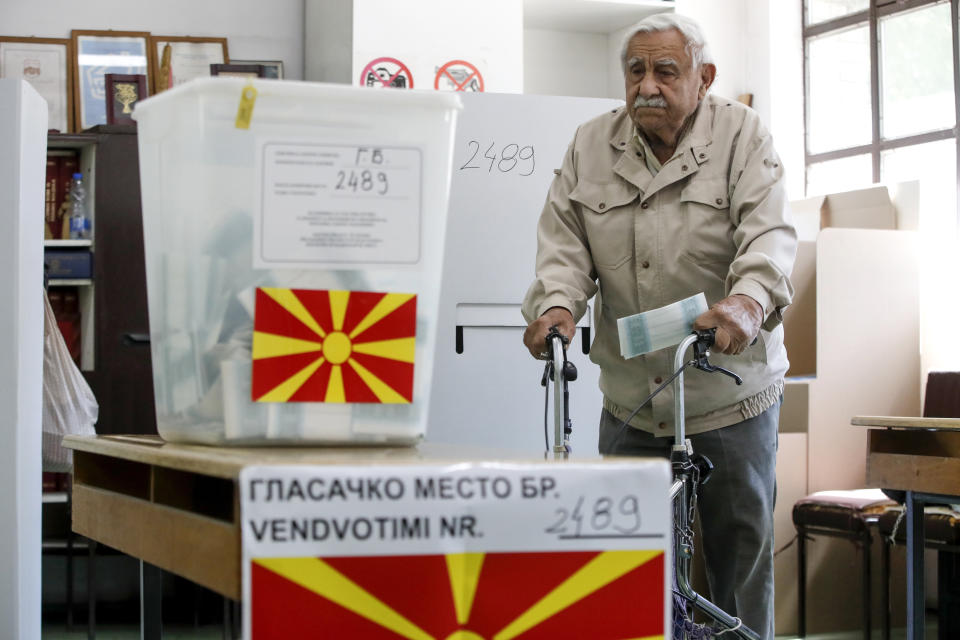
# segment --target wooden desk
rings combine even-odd
[[[241,600],[241,528],[238,483],[240,471],[248,465],[331,465],[424,464],[498,461],[543,462],[542,458],[496,449],[427,443],[414,447],[315,448],[227,448],[167,443],[156,436],[108,435],[91,437],[67,436],[63,444],[74,451],[73,530],[141,560],[141,621],[144,638],[160,638],[160,569],[175,573],[235,601]],[[576,459],[602,461],[597,456]]]
[[[960,503],[960,419],[940,418],[857,416],[850,421],[854,425],[869,427],[867,446],[866,477],[867,486],[905,491],[907,552],[907,640],[921,640],[924,635],[924,546],[923,507],[925,503]]]

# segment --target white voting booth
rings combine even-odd
[[[0,638],[40,638],[41,508],[41,397],[43,349],[42,250],[42,224],[47,121],[47,108],[43,99],[27,82],[17,79],[0,79],[0,186],[0,220],[5,231],[0,237],[0,267],[5,275],[0,281],[0,406],[4,407],[0,419],[0,526]]]
[[[610,99],[503,94],[465,93],[457,127],[433,387],[427,439],[431,441],[488,445],[532,452],[543,451],[544,389],[539,384],[545,363],[532,359],[521,342],[525,323],[519,308],[534,274],[537,221],[551,182],[578,125],[623,103]],[[577,336],[568,349],[568,357],[578,367],[579,378],[570,384],[570,411],[573,427],[571,442],[574,452],[595,454],[602,397],[598,387],[598,369],[583,352],[584,333],[591,331],[593,304],[580,322]],[[551,410],[548,430],[553,438],[553,415]]]

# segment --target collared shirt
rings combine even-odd
[[[712,363],[737,372],[745,381],[740,387],[724,376],[690,369],[685,375],[687,431],[694,434],[756,416],[778,399],[788,363],[782,341],[781,310],[790,303],[793,292],[789,277],[796,251],[796,233],[788,213],[782,166],[772,146],[771,138],[754,111],[740,104],[708,94],[671,158],[655,173],[647,166],[645,150],[631,144],[636,131],[625,107],[602,115],[581,126],[570,144],[559,175],[553,181],[538,226],[537,275],[524,300],[523,311],[528,323],[553,306],[565,307],[579,320],[593,295],[595,336],[590,356],[601,368],[600,383],[606,409],[623,419],[673,371],[673,349],[666,349],[627,360],[620,356],[616,325],[617,318],[657,308],[703,291],[709,305],[729,295],[743,293],[760,302],[765,316],[757,342],[738,356],[711,354]],[[673,393],[668,387],[631,421],[632,425],[659,435],[673,432]]]
[[[632,139],[634,147],[638,152],[642,153],[648,169],[652,175],[656,175],[662,167],[662,165],[653,152],[648,142],[640,133],[638,129],[634,128],[634,133]]]

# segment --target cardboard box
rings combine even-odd
[[[815,241],[818,230],[829,227],[875,229],[897,229],[897,214],[886,186],[879,185],[863,189],[827,195],[816,196],[792,202],[790,204],[800,239],[806,241]]]
[[[817,307],[816,240],[821,229],[829,228],[894,229],[916,229],[918,191],[916,182],[893,185],[892,192],[898,196],[895,202],[887,186],[879,185],[853,191],[817,196],[791,202],[790,206],[799,238],[798,251],[791,278],[794,289],[793,303],[784,311],[785,344],[790,362],[788,377],[816,376],[817,370],[817,337],[816,333]]]
[[[801,240],[798,244],[797,254],[791,276],[794,292],[793,302],[784,311],[784,343],[787,350],[789,365],[787,376],[791,377],[804,376],[815,376],[817,369],[816,352],[817,344],[816,327],[817,311],[816,288],[816,242]]]

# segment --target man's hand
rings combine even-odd
[[[546,337],[551,327],[557,326],[561,334],[572,340],[575,334],[576,327],[572,314],[567,309],[560,307],[552,307],[537,319],[528,325],[523,338],[524,344],[534,358],[544,360],[549,358],[549,349],[546,344]]]
[[[763,317],[763,310],[760,304],[751,297],[736,293],[719,301],[694,320],[693,328],[697,330],[716,328],[714,350],[720,353],[735,355],[743,352],[757,336]]]

